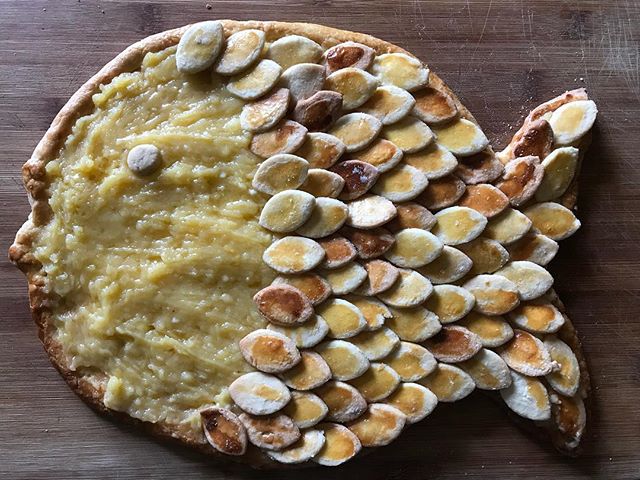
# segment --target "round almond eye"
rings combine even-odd
[[[160,151],[156,146],[149,144],[144,144],[136,146],[129,151],[127,158],[127,164],[130,170],[137,175],[142,176],[146,176],[152,174],[161,166],[162,162]]]

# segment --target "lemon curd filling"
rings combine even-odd
[[[195,421],[195,412],[203,405],[228,402],[225,387],[250,368],[243,360],[236,344],[243,336],[265,324],[251,300],[256,291],[273,281],[274,273],[262,262],[262,254],[274,238],[256,222],[267,197],[251,189],[251,181],[260,159],[248,150],[251,136],[240,127],[239,116],[244,103],[227,92],[221,79],[208,73],[186,75],[176,71],[175,47],[146,55],[139,71],[120,74],[93,96],[94,112],[78,120],[58,157],[47,165],[53,217],[35,240],[35,252],[47,275],[47,288],[60,298],[51,312],[58,338],[73,368],[88,374],[103,372],[107,377],[105,405],[143,420],[177,423]],[[139,144],[154,144],[161,152],[163,166],[149,177],[137,177],[126,166],[127,151]]]

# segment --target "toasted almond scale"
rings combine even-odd
[[[534,156],[543,159],[550,153],[553,146],[553,132],[548,122],[543,119],[539,119],[527,124],[527,130],[514,142],[512,150],[512,158],[527,156]]]
[[[297,190],[286,190],[276,194],[267,201],[261,213],[259,220],[260,226],[274,232],[281,233],[286,233],[294,231],[310,220],[316,204],[316,200],[311,194]],[[345,207],[345,216],[346,214],[346,205]]]
[[[289,93],[287,89],[279,88],[267,97],[251,103],[246,104],[243,108],[240,116],[240,120],[242,128],[254,133],[259,133],[270,129],[282,120],[287,111],[289,103]]]
[[[312,63],[300,63],[287,68],[281,76],[281,84],[290,90],[292,99],[296,102],[310,97],[314,94],[322,89],[326,74],[323,66]]]
[[[402,340],[410,342],[421,342],[431,337],[439,332],[442,327],[436,315],[422,307],[414,307],[416,308],[390,309],[393,317],[387,320],[385,324],[395,332]]]
[[[317,197],[337,198],[344,187],[344,179],[335,173],[321,169],[310,169],[306,181],[300,188],[300,189]]]
[[[493,273],[503,267],[509,259],[509,253],[502,245],[495,240],[480,237],[468,243],[457,247],[463,252],[473,261],[473,265],[470,271],[471,274],[476,275],[489,273]]]
[[[537,264],[543,266],[547,265],[555,256],[559,249],[558,243],[544,235],[536,233],[529,233],[517,241],[509,245],[507,249],[511,260],[517,261],[520,260],[529,261]]]
[[[297,364],[300,360],[300,354],[294,342],[286,336],[274,331],[270,331],[265,329],[259,329],[251,332],[240,340],[238,345],[241,353],[246,361],[255,368],[267,373],[277,373],[285,371]]]
[[[235,75],[246,69],[257,60],[265,44],[265,33],[260,30],[250,29],[239,31],[233,34],[227,39],[224,51],[214,68],[215,72],[222,75]]]
[[[509,205],[509,199],[502,191],[490,184],[469,185],[460,200],[459,205],[468,207],[477,210],[487,218],[491,218],[497,215],[506,209]]]
[[[369,99],[361,108],[363,112],[371,115],[379,119],[383,125],[389,125],[397,122],[409,114],[415,104],[415,100],[413,96],[405,90],[392,85],[385,85],[378,88]]]
[[[429,124],[437,124],[446,122],[456,117],[458,113],[458,109],[455,103],[451,97],[443,92],[431,87],[427,87],[415,94],[416,103],[412,113],[423,121]]]
[[[238,417],[246,429],[249,440],[253,445],[266,450],[281,450],[291,445],[300,439],[301,434],[299,429],[290,417],[282,414],[265,417],[257,417],[243,413]]]
[[[357,293],[367,296],[374,296],[390,289],[395,284],[399,277],[399,270],[393,265],[387,262],[380,260],[369,260],[364,265],[367,272],[367,279],[360,286],[357,290]]]
[[[237,97],[246,100],[254,100],[261,97],[274,87],[279,78],[282,71],[281,67],[276,63],[270,60],[264,59],[259,62],[253,69],[248,72],[232,78],[227,84],[227,90]]]
[[[508,162],[505,166],[503,177],[496,185],[509,199],[511,205],[518,207],[522,205],[533,197],[541,182],[544,175],[544,170],[538,158],[529,156],[514,159]]]
[[[594,124],[597,114],[597,108],[594,102],[590,100],[578,100],[563,105],[553,112],[549,120],[549,123],[553,130],[555,143],[559,145],[566,145],[574,143],[587,133]]]
[[[402,431],[406,422],[406,415],[398,409],[390,405],[377,403],[369,405],[368,410],[360,418],[349,424],[349,429],[355,433],[364,447],[374,447],[387,445],[397,438]]]
[[[280,377],[288,387],[296,390],[307,391],[318,387],[330,380],[331,376],[330,368],[321,356],[315,352],[311,351],[303,351],[301,354],[301,359],[299,363],[288,371],[282,373]]]
[[[440,361],[452,363],[460,362],[469,359],[479,352],[482,347],[480,340],[475,334],[463,327],[457,326],[444,326],[439,333],[424,342],[425,347]]]
[[[330,338],[347,338],[355,336],[363,330],[366,325],[366,321],[361,311],[354,305],[343,299],[334,298],[329,300],[320,306],[317,311],[320,316],[326,321],[329,326],[329,332],[328,334]]]
[[[476,299],[475,310],[486,315],[500,315],[508,312],[515,308],[519,303],[519,294],[517,286],[505,277],[497,275],[486,275],[484,274],[473,277],[462,286],[471,292]]]
[[[527,377],[515,372],[511,372],[512,380],[511,386],[505,389],[500,390],[500,394],[509,408],[519,415],[525,418],[536,421],[548,420],[550,417],[550,405],[548,392],[542,383],[534,378]]]
[[[456,248],[445,246],[440,255],[433,261],[417,270],[423,275],[429,279],[434,284],[444,284],[454,282],[462,278],[471,270],[473,263],[469,257]]]
[[[208,21],[195,24],[188,28],[183,34],[179,41],[176,56],[176,66],[178,71],[186,73],[196,73],[207,69],[213,64],[219,55],[224,44],[224,34],[221,22],[215,21]]]
[[[259,191],[272,195],[283,191],[295,189],[302,185],[306,179],[308,173],[309,165],[305,159],[294,155],[286,154],[279,154],[271,157],[261,163],[256,172],[253,178],[252,183],[253,188]]]
[[[345,144],[347,152],[353,152],[361,149],[367,146],[377,137],[380,132],[382,125],[379,120],[372,116],[361,112],[354,112],[343,116],[338,120],[330,130],[330,133],[338,138]]]
[[[425,230],[429,230],[436,224],[436,218],[432,213],[423,206],[413,202],[408,202],[396,205],[397,212],[397,216],[389,223],[388,228],[395,232],[408,228],[417,228]]]
[[[423,122],[415,117],[407,116],[395,123],[385,126],[382,132],[382,136],[393,143],[400,148],[406,154],[417,152],[423,149],[433,141],[434,135],[430,128]]]
[[[573,449],[578,447],[586,425],[586,412],[583,400],[578,395],[572,398],[556,395],[551,406],[553,420],[559,431],[571,437],[566,443],[566,448]]]
[[[344,186],[339,198],[343,200],[352,200],[365,194],[374,184],[379,177],[379,173],[377,169],[368,163],[357,160],[349,160],[338,163],[332,167],[331,171],[341,176],[345,182]]]
[[[322,56],[323,50],[321,46],[309,38],[297,35],[289,35],[278,39],[269,45],[267,53],[267,57],[281,65],[285,69],[296,64],[305,63],[317,63]]]
[[[288,285],[271,285],[260,290],[253,298],[254,303],[256,304],[259,312],[268,320],[273,323],[286,326],[300,324],[306,322],[313,314],[313,308],[311,303],[304,293],[292,286]]]
[[[325,384],[316,391],[317,394],[328,407],[327,419],[332,421],[341,422],[345,422],[353,420],[363,414],[367,407],[366,401],[357,389],[349,384],[338,381],[330,381]]]
[[[437,406],[438,400],[435,394],[423,386],[415,383],[402,383],[392,395],[385,400],[386,403],[396,408],[406,415],[406,423],[409,424],[417,423],[427,417]]]
[[[307,430],[302,433],[302,438],[289,447],[280,451],[266,451],[267,455],[278,462],[286,464],[297,464],[305,462],[313,458],[320,451],[324,444],[325,440],[324,433],[318,430]]]
[[[392,315],[388,307],[381,302],[372,298],[365,297],[363,296],[351,295],[346,299],[356,306],[362,313],[367,323],[365,330],[370,331],[376,330],[382,327],[386,319],[391,318]]]
[[[425,67],[415,58],[403,53],[390,53],[377,56],[374,61],[371,67],[371,72],[380,79],[381,83],[385,85],[393,85],[409,91],[415,90],[426,85],[429,80],[429,70]]]
[[[387,356],[400,342],[398,336],[390,329],[383,327],[374,331],[364,331],[353,337],[349,341],[358,347],[370,361],[377,361]]]
[[[475,297],[468,291],[464,288],[452,285],[437,285],[425,305],[427,309],[438,315],[440,322],[444,324],[454,322],[466,316],[472,309],[475,303]]]
[[[292,118],[312,131],[324,131],[331,127],[339,117],[343,107],[343,98],[341,94],[337,92],[326,90],[320,90],[309,97],[298,101],[292,113]]]
[[[512,381],[509,368],[499,355],[492,351],[483,348],[472,358],[457,365],[471,376],[475,383],[477,388],[485,390],[498,390],[509,387]]]
[[[435,371],[425,378],[418,381],[418,383],[426,387],[435,394],[440,402],[454,402],[466,397],[474,390],[475,384],[472,378],[465,372],[459,368],[447,364],[439,363]]]
[[[306,273],[302,274],[289,276],[278,276],[272,283],[272,285],[287,284],[299,289],[311,302],[315,306],[325,301],[330,295],[332,293],[331,288],[327,281],[318,275],[313,273]]]
[[[288,236],[276,241],[269,246],[265,251],[263,255],[263,261],[271,268],[281,273],[289,274],[306,272],[318,266],[324,257],[324,251],[318,243],[310,239],[299,237]]]
[[[290,393],[285,384],[280,381],[276,377],[259,372],[251,372],[238,377],[229,387],[229,393],[234,402],[243,410],[248,413],[256,415],[266,415],[274,413],[284,407],[290,401]]]
[[[395,237],[383,228],[376,228],[371,230],[364,230],[344,229],[343,232],[349,238],[356,248],[358,256],[364,260],[379,257],[389,250],[395,241]]]
[[[454,206],[442,210],[435,215],[437,222],[431,231],[446,245],[457,245],[468,242],[478,237],[482,232],[487,224],[487,219],[475,210],[465,207]]]
[[[570,210],[560,204],[551,202],[536,204],[524,210],[524,214],[530,219],[533,225],[539,232],[556,241],[564,240],[577,231],[580,226],[580,222]]]
[[[325,271],[324,276],[331,286],[333,293],[337,295],[341,295],[354,292],[367,278],[367,272],[364,267],[354,262],[353,262],[341,267]]]
[[[242,455],[246,452],[247,442],[247,436],[245,428],[236,415],[229,410],[222,408],[212,407],[200,411],[202,425],[205,436],[210,445],[215,449],[220,452],[227,455]]]
[[[340,93],[343,97],[343,108],[346,110],[352,110],[364,104],[372,96],[379,84],[378,79],[362,69],[350,67],[346,67],[331,74],[326,78],[325,84],[325,88]]]
[[[552,285],[554,280],[550,273],[538,265],[531,262],[523,261],[511,262],[501,269],[496,272],[496,275],[504,276],[516,285],[522,300],[531,300],[539,297],[547,291]]]
[[[353,201],[348,204],[348,214],[347,225],[357,228],[369,229],[381,226],[393,218],[396,214],[396,208],[392,202],[380,196],[372,195],[366,195]]]
[[[459,177],[467,184],[470,185],[488,182],[492,182],[502,175],[504,168],[503,164],[498,160],[493,152],[489,150],[485,150],[477,154],[462,158],[458,165],[454,173]]]
[[[524,375],[533,376],[542,376],[550,373],[558,368],[558,364],[552,360],[548,351],[542,342],[536,337],[529,333],[522,330],[514,329],[514,338],[500,349],[500,355],[510,368]]]
[[[504,344],[512,338],[514,333],[510,325],[505,321],[503,317],[495,315],[487,315],[476,312],[471,312],[459,323],[474,333],[479,337],[481,342],[484,347],[494,348]]]
[[[459,179],[452,175],[437,179],[431,180],[429,184],[423,193],[417,200],[420,203],[431,210],[442,209],[454,205],[464,195],[466,187],[464,183]]]
[[[325,258],[321,265],[323,268],[334,269],[345,265],[355,258],[357,251],[354,245],[344,237],[336,236],[320,240],[319,243],[325,251]]]
[[[251,152],[260,157],[264,158],[276,156],[281,156],[278,154],[291,154],[300,148],[306,139],[307,129],[303,126],[295,122],[289,120],[285,120],[278,125],[275,129],[255,135],[251,142],[250,148]],[[292,181],[283,174],[279,181],[287,183]],[[278,182],[277,179],[272,177],[270,181]],[[300,185],[305,181],[303,177]]]
[[[552,152],[543,160],[542,165],[544,169],[544,176],[534,196],[538,202],[542,202],[556,199],[560,197],[564,194],[571,183],[576,173],[579,154],[579,150],[574,147],[564,147],[556,149]]]
[[[486,136],[476,124],[463,118],[459,118],[443,126],[433,127],[439,143],[455,155],[463,157],[473,155],[479,153],[489,145],[489,141]]]
[[[518,327],[533,333],[554,333],[563,325],[565,321],[563,316],[557,308],[543,299],[539,299],[525,304],[521,304],[518,308],[509,313],[509,319]]]
[[[396,371],[403,382],[409,382],[416,381],[430,374],[436,368],[437,363],[433,354],[423,347],[409,342],[400,342],[400,345],[383,361]]]
[[[507,245],[517,241],[523,237],[530,229],[532,224],[531,220],[518,210],[509,208],[494,218],[487,224],[484,235],[489,238],[495,240],[503,245]]]
[[[364,150],[359,151],[353,154],[356,158],[355,159],[368,163],[375,167],[380,173],[387,172],[399,164],[403,156],[403,152],[398,147],[388,140],[382,139],[377,139],[368,147]]]
[[[416,197],[426,189],[429,182],[426,176],[418,170],[408,165],[400,165],[381,176],[373,187],[372,191],[394,202],[402,202],[410,200]]]
[[[294,326],[286,327],[273,324],[269,324],[266,329],[277,332],[289,338],[295,343],[298,348],[309,348],[315,346],[326,337],[329,329],[328,325],[323,318],[315,314],[312,318],[303,324]]]
[[[435,235],[425,230],[414,228],[409,228],[400,231],[395,236],[395,241],[391,248],[385,254],[385,258],[400,267],[409,268],[414,268],[421,267],[435,260],[441,253],[443,249],[443,244]]]
[[[325,444],[319,452],[313,459],[316,463],[326,466],[337,466],[353,458],[362,448],[361,444],[357,436],[344,426],[337,424],[323,424],[318,427],[325,433]]]
[[[316,198],[315,205],[309,218],[302,226],[297,229],[297,233],[304,236],[312,238],[322,238],[330,235],[334,233],[343,226],[346,221],[348,213],[346,204],[338,200],[326,197]]]
[[[312,132],[307,134],[307,139],[303,145],[297,153],[308,161],[309,165],[313,168],[324,169],[329,168],[337,162],[339,158],[343,155],[346,149],[345,145],[337,138],[328,134],[320,132]]]
[[[431,295],[433,288],[430,282],[424,277],[415,271],[406,269],[400,269],[400,279],[388,290],[379,294],[378,297],[387,304],[394,307],[413,307],[422,304]]]
[[[438,143],[434,142],[421,151],[415,153],[409,154],[404,157],[405,163],[414,167],[421,171],[430,180],[444,177],[455,171],[458,162],[455,156],[445,148]]]
[[[574,396],[577,392],[580,384],[580,368],[576,356],[569,346],[554,336],[544,339],[544,344],[548,351],[552,360],[561,366],[558,370],[547,375],[546,379],[555,390],[563,395],[570,397]]]
[[[365,70],[369,68],[375,55],[375,51],[371,47],[355,42],[344,42],[330,48],[323,54],[323,63],[329,72],[331,73],[340,69],[350,67],[359,68]]]
[[[328,410],[327,405],[315,394],[308,392],[291,391],[291,401],[283,408],[283,413],[291,418],[298,428],[308,428],[316,424],[326,417]]]
[[[331,340],[320,344],[316,347],[316,351],[320,354],[330,367],[334,379],[345,381],[353,379],[363,374],[369,368],[369,362],[365,355],[359,348],[352,344],[343,340]]]
[[[383,363],[372,363],[370,367],[364,374],[350,382],[363,396],[369,403],[382,400],[387,397],[396,389],[400,382],[400,377],[392,368]]]

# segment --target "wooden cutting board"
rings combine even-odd
[[[457,404],[440,406],[427,420],[405,432],[393,445],[341,468],[289,473],[255,473],[243,468],[219,468],[198,455],[169,447],[94,415],[68,388],[46,360],[28,312],[24,277],[3,258],[0,265],[0,478],[14,479],[113,478],[258,479],[306,478],[365,479],[568,478],[640,479],[640,169],[640,6],[637,1],[564,2],[556,1],[379,1],[172,1],[0,1],[0,250],[6,251],[29,210],[21,184],[20,168],[61,106],[82,83],[127,45],[152,33],[199,20],[221,18],[307,21],[369,33],[409,49],[436,70],[468,106],[497,146],[502,146],[531,107],[567,89],[585,86],[600,108],[593,144],[582,171],[579,216],[584,226],[579,233],[564,243],[552,267],[558,289],[580,333],[591,368],[594,388],[594,414],[581,459],[568,459],[537,443],[509,422],[503,411],[479,393]]]

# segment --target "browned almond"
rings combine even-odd
[[[367,148],[358,152],[354,153],[355,159],[363,161],[372,165],[378,169],[382,173],[391,169],[397,165],[401,160],[403,156],[403,151],[387,139],[377,139]]]
[[[261,290],[254,296],[253,301],[257,306],[260,313],[271,322],[284,326],[303,323],[310,318],[313,313],[313,307],[310,300],[306,297],[302,291],[290,285],[271,285]]]
[[[362,44],[354,42],[344,42],[328,49],[323,56],[323,63],[326,67],[329,74],[337,70],[349,67],[358,68],[365,70],[369,68],[373,60],[375,53],[372,48]]]
[[[289,387],[295,390],[306,391],[320,386],[327,382],[331,377],[331,371],[329,366],[325,360],[317,353],[310,350],[301,352],[301,361],[294,367],[280,375],[283,382]]]
[[[432,124],[445,122],[454,118],[458,113],[457,106],[451,97],[443,92],[431,87],[426,87],[415,94],[416,103],[413,110],[413,114],[424,122]]]
[[[323,131],[329,128],[338,118],[342,109],[343,99],[341,93],[326,90],[322,90],[317,92],[310,97],[297,102],[292,115],[293,120],[303,125],[310,131]]]
[[[331,293],[331,288],[327,281],[319,275],[312,273],[305,273],[301,274],[288,276],[280,276],[275,279],[272,284],[275,285],[285,284],[290,285],[298,289],[310,300],[313,305],[318,305],[327,299]]]
[[[317,242],[321,245],[325,252],[325,257],[321,266],[329,269],[338,268],[347,264],[357,255],[357,251],[354,245],[350,241],[343,237],[339,236],[335,236],[319,240]]]
[[[436,223],[436,218],[428,209],[423,206],[413,202],[409,202],[396,205],[397,215],[388,225],[389,230],[393,232],[409,228],[417,228],[426,230],[430,230]]]
[[[425,341],[424,346],[440,361],[451,363],[459,362],[470,359],[482,348],[482,344],[478,336],[466,328],[458,326],[443,326],[440,332]]]
[[[375,403],[368,406],[367,412],[360,418],[349,424],[349,429],[354,432],[364,447],[374,447],[387,445],[400,435],[405,425],[407,418],[405,414],[398,409],[390,405]]]
[[[268,450],[281,450],[293,444],[300,438],[301,434],[299,429],[291,418],[282,414],[267,416],[256,416],[243,413],[239,417],[247,432],[249,440],[252,444],[260,448]]]
[[[361,443],[356,435],[341,424],[323,423],[316,427],[323,432],[325,437],[325,443],[317,454],[313,457],[313,461],[324,466],[336,466],[346,462],[358,454],[362,447]]]
[[[367,296],[374,296],[391,288],[398,279],[399,277],[399,272],[398,268],[388,262],[381,260],[371,260],[364,263],[364,266],[367,271],[368,278],[359,288],[358,293]]]
[[[509,206],[509,199],[502,191],[490,184],[479,184],[475,185],[469,185],[460,200],[459,205],[468,207],[476,210],[488,218],[496,216]]]
[[[213,448],[224,454],[237,456],[242,455],[246,452],[247,442],[247,436],[245,428],[239,418],[228,409],[215,407],[211,407],[200,411],[203,430],[206,438]]]
[[[311,168],[322,169],[328,168],[335,164],[344,153],[346,148],[343,142],[334,136],[320,132],[313,132],[307,134],[306,140],[302,147],[297,151],[298,155],[306,159]]]
[[[300,361],[300,354],[294,342],[283,334],[277,332],[264,329],[259,329],[251,332],[239,341],[239,348],[241,353],[247,362],[257,369],[269,373],[276,373],[285,371],[292,367]]]
[[[367,404],[364,398],[356,388],[346,383],[339,381],[329,381],[314,392],[323,400],[329,410],[328,414],[326,418],[333,421],[344,422],[352,420],[360,416],[366,409]]]
[[[527,129],[514,145],[513,150],[512,158],[531,156],[535,156],[542,160],[552,151],[554,142],[554,136],[553,131],[549,123],[545,120],[541,118],[529,124]]]
[[[253,153],[263,158],[267,158],[277,154],[286,153],[293,153],[301,147],[305,140],[307,132],[307,128],[296,122],[285,120],[274,129],[254,136],[251,142],[250,149]]]
[[[342,200],[351,200],[359,197],[365,194],[375,183],[379,176],[379,172],[373,165],[357,160],[348,160],[334,165],[330,170],[344,178],[345,184],[339,198]]]
[[[283,88],[279,88],[269,95],[263,98],[248,104],[244,106],[240,118],[241,126],[245,129],[255,133],[260,133],[273,127],[285,116],[289,103],[289,91]]]
[[[556,400],[551,404],[551,409],[553,420],[560,432],[571,437],[571,441],[570,448],[577,446],[584,432],[586,421],[586,412],[583,400],[580,396],[568,397],[558,395]]]
[[[318,168],[313,168],[308,171],[308,174],[306,180],[300,187],[302,191],[309,193],[315,197],[321,197],[336,198],[341,192],[344,186],[344,179],[338,175],[330,171]]]
[[[485,150],[477,154],[459,159],[458,165],[454,173],[467,184],[471,185],[474,184],[491,182],[498,178],[503,172],[504,168],[502,163],[498,160],[493,152]]]
[[[439,209],[448,207],[456,203],[465,192],[465,184],[458,178],[452,175],[449,175],[445,177],[431,180],[423,193],[418,196],[417,201],[429,209]]]
[[[509,199],[511,204],[516,207],[522,205],[534,195],[544,176],[544,167],[542,166],[538,157],[529,156],[527,157],[522,157],[512,160],[505,165],[504,173],[501,179],[496,185]]]
[[[510,368],[524,375],[531,376],[542,376],[550,373],[560,366],[553,361],[548,351],[543,342],[531,334],[522,330],[514,329],[514,335],[512,339],[500,349],[499,353],[502,358]]]
[[[384,228],[377,228],[369,230],[363,230],[346,228],[341,231],[353,244],[357,251],[358,256],[365,260],[379,257],[389,250],[395,242],[395,237]]]

